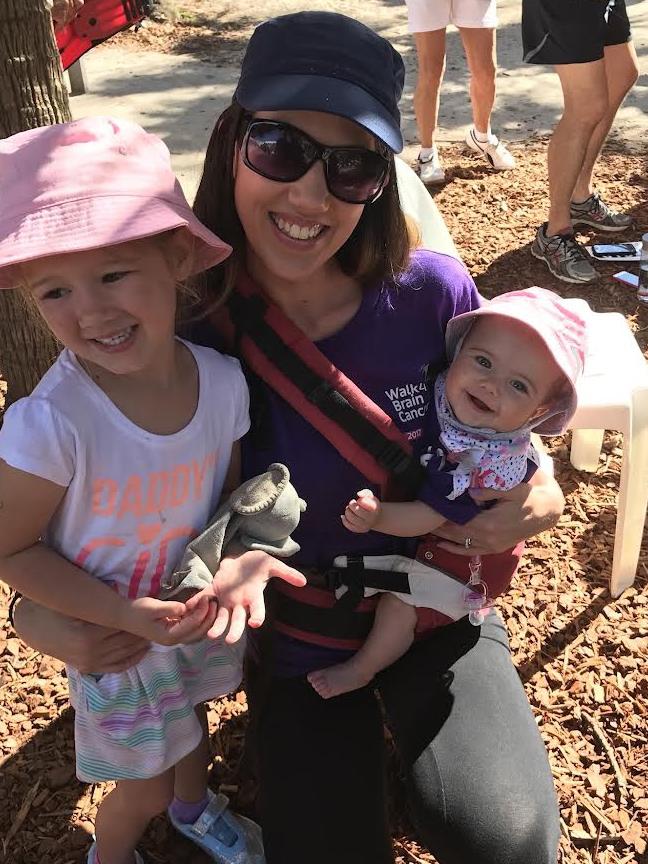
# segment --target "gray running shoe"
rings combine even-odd
[[[590,227],[602,232],[614,233],[623,231],[632,227],[634,221],[630,215],[613,211],[600,197],[599,193],[594,193],[584,201],[579,203],[572,202],[570,206],[570,215],[575,228],[584,227]]]
[[[588,283],[598,278],[598,274],[590,262],[587,254],[572,234],[560,234],[547,237],[545,233],[547,222],[538,228],[530,251],[537,259],[545,261],[549,269],[557,278],[570,283]]]

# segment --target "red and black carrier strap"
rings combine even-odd
[[[331,567],[321,573],[319,583],[323,583],[326,587],[315,586],[310,583],[304,588],[295,588],[278,580],[273,586],[272,606],[275,629],[300,640],[334,648],[356,650],[363,644],[373,624],[377,596],[364,597],[365,587],[394,591],[404,594],[411,593],[407,573],[365,568],[363,557],[348,555],[346,568]],[[334,591],[343,586],[347,590],[338,600]]]
[[[335,448],[371,482],[380,485],[383,497],[393,500],[412,498],[420,486],[423,470],[408,441],[390,417],[323,355],[310,339],[269,300],[247,276],[242,276],[226,305],[213,312],[212,321],[247,369],[277,393],[328,440]],[[361,645],[371,628],[376,597],[364,598],[364,586],[409,592],[406,575],[364,569],[360,556],[346,568],[331,568],[321,575],[323,585],[296,589],[282,583],[275,585],[274,617],[276,629],[303,640],[336,647],[354,649]],[[334,590],[344,584],[348,589],[341,599],[337,601]]]
[[[363,393],[358,386],[332,364],[292,321],[253,284],[248,277],[243,277],[227,302],[226,310],[218,310],[216,322],[219,329],[249,369],[282,397],[309,422],[352,464],[370,481],[380,485],[383,495],[390,498],[411,497],[419,487],[422,475],[419,461],[413,456],[411,446],[392,418]]]

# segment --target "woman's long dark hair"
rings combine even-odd
[[[203,309],[210,308],[224,300],[235,286],[237,275],[244,265],[246,238],[235,208],[234,193],[234,160],[246,128],[248,113],[234,100],[217,120],[207,150],[201,179],[194,203],[195,215],[209,228],[233,247],[233,253],[224,263],[197,277],[197,286],[201,296]],[[366,205],[356,228],[336,256],[344,273],[355,279],[363,285],[371,285],[395,277],[407,267],[411,246],[410,233],[399,202],[393,153],[379,142],[380,150],[390,161],[390,175],[382,194],[373,204]]]

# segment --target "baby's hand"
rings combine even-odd
[[[185,604],[173,600],[165,601],[149,597],[144,597],[126,602],[122,629],[152,642],[164,645],[173,645],[181,643],[183,633],[178,632],[177,627],[186,612]]]
[[[381,511],[381,503],[371,490],[363,489],[358,492],[355,498],[350,501],[347,505],[344,513],[341,517],[343,525],[349,530],[355,533],[365,533],[375,528],[380,519]]]

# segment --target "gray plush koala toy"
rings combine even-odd
[[[290,480],[289,468],[280,463],[272,463],[266,472],[250,479],[237,488],[220,507],[202,534],[189,543],[177,569],[162,581],[161,599],[167,599],[188,588],[199,590],[210,585],[223,555],[235,545],[237,549],[262,550],[274,556],[284,558],[295,554],[301,547],[289,536],[299,523],[300,515],[306,508],[306,502],[300,498]]]

